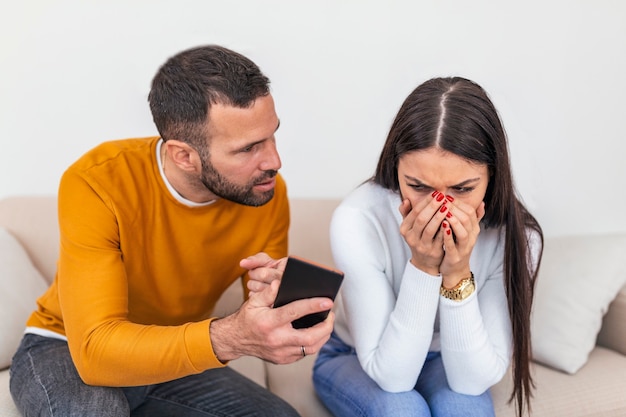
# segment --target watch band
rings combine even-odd
[[[456,301],[461,301],[467,298],[474,292],[475,288],[474,275],[472,271],[470,277],[465,278],[460,281],[456,286],[450,289],[447,289],[442,286],[440,288],[440,294],[444,297]]]

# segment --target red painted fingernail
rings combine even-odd
[[[444,199],[445,196],[441,193],[440,192],[436,198],[436,202],[437,200],[438,202]]]
[[[445,196],[448,201],[453,202],[454,200],[455,199],[451,196],[447,195]]]
[[[443,205],[442,205],[439,211],[442,213],[443,213],[447,210],[447,206],[445,204]]]
[[[447,228],[448,227],[447,223],[443,222],[442,225],[443,228]]]
[[[452,216],[452,214],[449,210],[448,213],[446,215],[447,218],[451,218]]]
[[[446,232],[449,236],[451,234],[451,230],[449,229],[447,229]]]
[[[439,191],[434,191],[431,195],[434,199],[437,195],[438,193],[439,195]]]

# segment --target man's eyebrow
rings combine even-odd
[[[272,136],[280,127],[280,119],[277,119],[277,124],[275,129],[273,133],[272,131]],[[271,137],[268,137],[261,139],[253,143],[255,144],[260,143],[270,138]]]

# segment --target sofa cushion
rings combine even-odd
[[[575,373],[586,363],[589,354],[594,347],[602,324],[602,319],[610,304],[626,281],[626,235],[599,235],[579,237],[554,237],[545,240],[544,256],[537,283],[531,322],[531,327],[534,359],[539,362],[568,373]]]
[[[10,375],[8,370],[3,370],[5,371],[0,371],[0,416],[5,417],[22,417],[15,406],[10,393],[9,386],[9,379]]]
[[[291,364],[285,365],[279,365],[266,363],[267,370],[268,388],[274,393],[284,399],[297,410],[300,415],[304,417],[333,417],[330,412],[317,397],[312,380],[312,372],[314,363],[317,355],[308,355],[304,358]]]
[[[602,328],[598,336],[597,344],[612,349],[626,356],[626,285],[621,289],[616,297],[611,304],[607,313],[604,318]]]
[[[531,364],[531,371],[536,385],[531,402],[532,410],[531,417],[621,417],[626,416],[626,404],[623,393],[626,382],[626,361],[623,355],[611,350],[600,347],[596,347],[590,354],[588,363],[573,376],[536,363]],[[497,417],[515,417],[514,403],[508,403],[512,388],[512,378],[510,372],[495,386],[491,390]]]
[[[59,252],[59,232],[57,218],[57,200],[55,196],[16,196],[0,199],[0,227],[5,227],[24,247],[34,265],[42,274],[48,283],[52,283],[56,270],[56,264]]]
[[[0,228],[0,278],[0,318],[0,335],[0,370],[10,365],[11,359],[21,339],[27,318],[36,306],[36,300],[46,289],[48,284],[39,272],[33,265],[26,252],[14,236],[4,228]]]
[[[289,253],[293,255],[301,256],[325,265],[334,266],[334,262],[330,247],[329,228],[330,220],[335,209],[341,201],[337,199],[290,199],[291,225],[289,231]]]

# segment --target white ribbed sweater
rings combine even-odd
[[[331,224],[331,246],[337,267],[345,272],[345,278],[337,302],[335,331],[342,340],[355,348],[361,365],[365,371],[382,389],[392,392],[401,392],[413,389],[429,350],[441,352],[449,385],[456,392],[473,395],[481,394],[501,379],[509,366],[512,350],[512,336],[503,279],[503,264],[504,234],[502,229],[482,229],[472,253],[469,265],[475,276],[477,290],[463,302],[452,301],[438,295],[442,277],[429,275],[414,267],[410,262],[410,249],[398,231],[402,219],[398,209],[401,202],[398,194],[371,183],[366,183],[352,192],[334,212]]]

